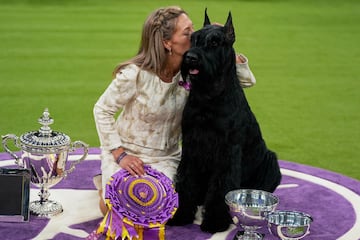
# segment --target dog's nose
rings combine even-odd
[[[189,52],[188,52],[185,57],[185,61],[189,64],[193,64],[198,62],[198,57],[195,53]]]

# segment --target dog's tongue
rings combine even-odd
[[[199,73],[199,70],[197,69],[190,69],[189,72],[190,74],[195,75]]]

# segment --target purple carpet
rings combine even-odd
[[[275,192],[280,200],[277,210],[294,210],[306,212],[312,216],[314,220],[310,228],[310,234],[303,239],[330,240],[334,239],[353,240],[360,240],[360,181],[329,171],[286,161],[280,161],[283,178],[281,184]],[[92,182],[92,177],[100,171],[99,149],[92,148],[87,159],[76,166],[75,171],[57,185],[50,189],[50,199],[56,200],[63,204],[64,212],[50,219],[40,218],[32,215],[29,222],[17,223],[0,222],[0,239],[8,240],[51,239],[57,240],[61,239],[72,240],[85,238],[89,233],[95,229],[102,218],[97,206],[98,196]],[[212,235],[201,231],[198,225],[194,224],[182,227],[166,227],[166,239],[173,240],[186,240],[191,238],[193,240],[215,239],[232,240],[238,230],[233,226],[226,232]],[[8,153],[0,153],[0,167],[7,167],[14,166],[14,162]],[[277,239],[268,232],[266,225],[258,231],[266,235],[263,239]],[[37,200],[38,189],[31,187],[31,200]],[[69,160],[76,160],[79,153],[74,152]]]

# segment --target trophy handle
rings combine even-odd
[[[16,147],[18,147],[20,150],[19,138],[14,134],[8,134],[3,136],[2,137],[2,143],[3,147],[7,153],[8,152],[14,159],[15,157],[15,162],[18,166],[23,167],[23,164],[20,163],[20,159],[15,153],[10,150],[7,144],[8,140],[13,140],[14,143]]]
[[[74,151],[76,148],[80,148],[82,147],[84,151],[83,155],[77,160],[71,163],[70,168],[64,172],[64,175],[67,176],[67,175],[75,170],[75,166],[86,158],[88,154],[88,144],[85,143],[81,141],[76,141],[71,144],[70,152]]]

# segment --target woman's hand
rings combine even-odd
[[[126,155],[119,163],[120,167],[127,170],[131,175],[136,176],[141,176],[145,174],[144,168],[143,165],[143,161],[137,157],[130,155]]]
[[[236,54],[236,63],[239,64],[247,62],[246,61],[246,60],[242,55]]]
[[[142,160],[132,155],[127,155],[121,159],[119,163],[119,166],[122,168],[127,170],[131,175],[136,176],[141,176],[145,174],[144,168],[143,165],[144,164]],[[112,153],[114,157],[114,159],[117,159],[124,151],[124,149],[120,148],[119,149],[113,150]]]

